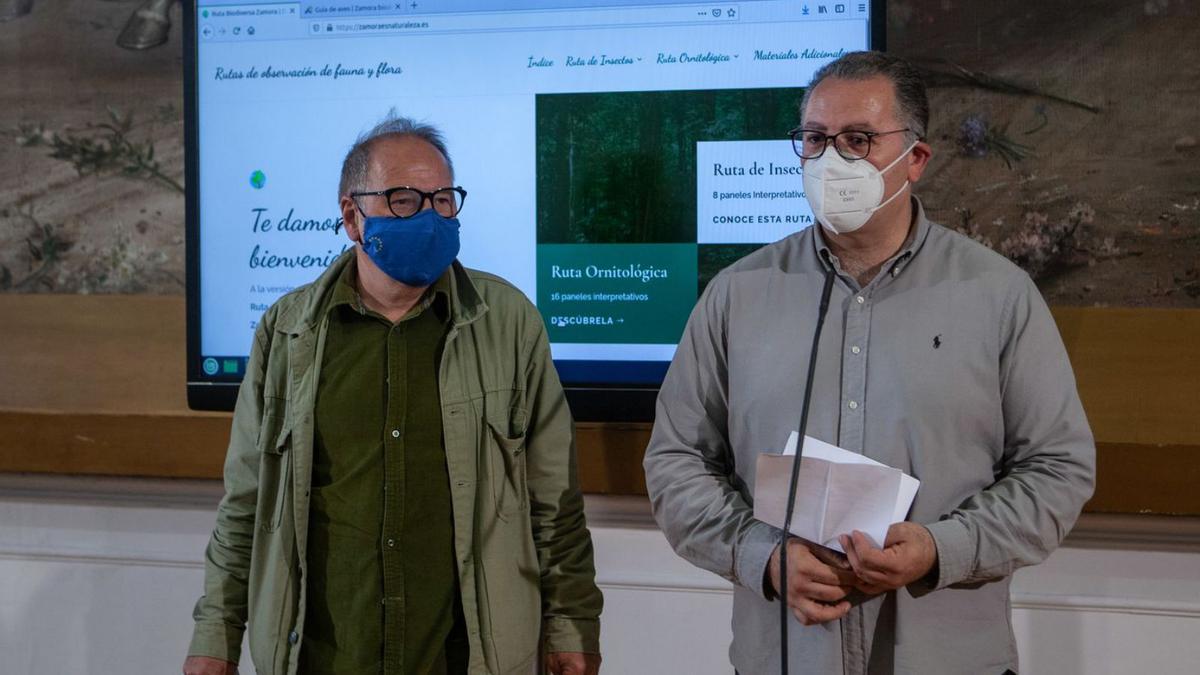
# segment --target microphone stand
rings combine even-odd
[[[788,618],[789,620],[787,549],[789,534],[796,497],[797,484],[801,462],[817,359],[819,342],[828,308],[835,274],[832,267],[827,267],[825,274],[818,318],[814,333],[798,431],[797,450],[792,468],[780,548],[780,582],[781,596],[780,600],[781,670],[782,675],[788,675],[789,670],[788,657]]]

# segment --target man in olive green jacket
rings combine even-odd
[[[455,605],[452,622],[462,641],[434,645],[442,672],[498,675],[533,672],[540,664],[558,675],[590,675],[598,671],[600,593],[595,585],[592,549],[577,482],[572,420],[552,362],[542,318],[522,293],[498,277],[450,264],[429,284],[391,283],[381,273],[410,279],[385,258],[369,256],[362,242],[373,243],[372,222],[396,228],[434,208],[443,216],[457,216],[465,191],[450,186],[452,167],[436,129],[391,117],[359,140],[347,159],[341,192],[347,234],[358,246],[342,255],[320,278],[278,300],[259,322],[236,408],[225,470],[226,492],[206,555],[205,591],[195,608],[196,625],[184,673],[234,673],[247,623],[254,667],[261,673],[345,672],[339,653],[366,632],[379,638],[375,645],[353,645],[366,655],[379,654],[374,673],[428,672],[405,633],[425,589],[409,570],[423,571],[425,545],[403,550],[405,528],[430,528],[428,523],[389,520],[397,503],[410,503],[394,494],[441,486],[449,506],[445,561]],[[395,394],[394,350],[389,346],[377,387],[387,391],[385,425],[369,431],[384,439],[371,445],[378,477],[406,466],[413,399],[432,401],[430,424],[441,429],[440,439],[423,443],[435,448],[437,472],[359,489],[379,501],[334,508],[313,478],[333,470],[322,456],[338,450],[334,431],[361,425],[371,411],[355,412],[356,396],[333,397],[335,349],[343,349],[348,339],[341,322],[363,321],[356,330],[380,329],[389,342],[415,316],[434,316],[426,322],[440,332],[427,377],[435,391]],[[366,522],[384,526],[372,533],[356,559],[379,573],[369,581],[341,578],[342,588],[383,583],[364,591],[375,601],[352,606],[366,626],[328,620],[344,597],[314,597],[314,585],[338,580],[329,539],[313,539],[339,513],[353,520],[360,505]],[[333,425],[321,417],[329,404],[349,413]],[[415,207],[386,190],[412,185]],[[313,634],[318,621],[337,628],[337,635]]]

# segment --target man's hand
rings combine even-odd
[[[238,675],[237,665],[233,663],[213,658],[200,656],[189,656],[186,659],[182,669],[183,675]]]
[[[857,586],[862,592],[873,595],[901,588],[923,577],[930,572],[937,561],[936,545],[930,533],[924,526],[909,521],[891,524],[882,550],[874,548],[870,541],[863,533],[856,530],[850,535],[842,535],[838,538],[846,552],[854,572],[861,581]]]
[[[545,669],[552,675],[598,675],[601,659],[600,654],[553,652],[545,655]]]
[[[797,619],[804,625],[814,625],[839,619],[846,615],[852,605],[844,599],[858,581],[846,561],[838,559],[832,554],[798,539],[788,539],[788,603]],[[769,559],[767,575],[777,596],[781,596],[780,558],[781,548],[777,546]]]

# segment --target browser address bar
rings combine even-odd
[[[310,32],[312,36],[359,34],[363,35],[401,33],[504,31],[579,27],[596,28],[641,25],[696,23],[731,23],[740,20],[740,7],[736,4],[673,6],[487,13],[477,13],[412,17],[371,17],[317,21],[311,23]]]

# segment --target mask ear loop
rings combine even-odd
[[[350,199],[361,216],[357,228],[359,236],[358,240],[351,239],[352,242],[365,249],[365,233],[366,221],[368,217],[357,201],[355,197],[351,196]],[[344,222],[342,227],[345,227]]]
[[[868,210],[871,214],[882,208],[892,201],[902,193],[912,184],[907,179],[904,184],[892,195],[883,201],[877,206]],[[879,172],[881,176],[891,169],[902,159],[907,156],[919,141],[913,141],[904,152]]]

